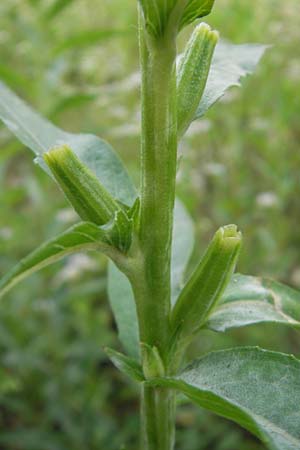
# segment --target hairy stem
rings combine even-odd
[[[146,450],[173,450],[175,439],[175,394],[173,391],[166,389],[159,389],[146,386],[142,386],[142,411],[141,409],[142,421],[141,449]]]
[[[140,50],[142,77],[142,128],[141,151],[141,203],[139,237],[139,255],[131,281],[136,301],[141,342],[156,348],[164,366],[165,373],[169,373],[168,364],[168,351],[170,335],[170,314],[171,304],[170,269],[177,154],[176,69],[176,34],[169,33],[154,39],[148,36],[140,16]],[[142,428],[141,449],[146,450],[172,450],[174,446],[175,394],[169,390],[143,386],[141,409]]]
[[[140,44],[142,75],[142,131],[141,154],[141,207],[139,239],[143,256],[143,262],[144,282],[142,291],[136,300],[139,314],[141,340],[152,346],[156,346],[159,350],[163,359],[165,359],[169,333],[170,293],[170,265],[176,169],[177,137],[176,102],[176,73],[175,68],[176,52],[175,37],[167,35],[152,41],[145,33],[141,25],[140,36]]]

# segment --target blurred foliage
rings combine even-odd
[[[212,233],[221,225],[235,222],[243,230],[245,243],[238,270],[246,273],[272,276],[300,288],[299,174],[300,160],[299,146],[300,130],[298,116],[300,101],[300,30],[299,25],[300,5],[298,0],[251,0],[217,0],[214,13],[206,20],[221,32],[222,37],[240,43],[249,41],[272,44],[256,75],[244,81],[242,89],[234,89],[202,120],[194,123],[180,147],[181,158],[177,192],[195,218],[198,244],[193,260],[198,257]],[[105,261],[100,257],[78,255],[31,278],[13,291],[0,305],[0,350],[2,371],[0,375],[0,450],[33,450],[120,449],[125,441],[128,449],[137,450],[138,407],[137,389],[113,369],[101,348],[106,345],[117,348],[114,323],[106,301]],[[70,131],[91,131],[110,141],[128,165],[134,180],[138,183],[139,101],[138,54],[136,39],[136,1],[126,0],[7,0],[0,2],[0,78],[57,124]],[[76,218],[51,180],[32,164],[32,155],[13,139],[9,132],[1,125],[0,133],[0,274],[4,272],[39,243],[70,225]],[[263,448],[255,439],[235,425],[184,403],[178,414],[178,450],[257,450]],[[191,349],[191,356],[218,347],[252,344],[300,355],[300,336],[283,328],[260,326],[232,332],[225,336],[207,332]],[[181,47],[189,32],[188,28],[180,38]]]

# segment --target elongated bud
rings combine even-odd
[[[141,349],[143,365],[143,372],[146,379],[156,378],[157,377],[164,377],[165,373],[164,365],[157,348],[141,342]]]
[[[194,118],[206,85],[212,58],[218,39],[218,33],[214,31],[205,23],[201,23],[194,31],[186,47],[185,51],[180,60],[177,75],[177,106],[178,136],[181,137],[187,129]]]
[[[183,289],[173,309],[171,322],[173,330],[183,336],[193,335],[206,321],[216,306],[234,271],[241,245],[242,236],[235,225],[229,225],[219,229],[208,247],[202,259]]]
[[[120,208],[117,203],[95,176],[79,159],[71,149],[66,145],[52,149],[43,155],[44,159],[64,193],[76,211],[83,220],[90,221],[98,225],[102,225],[107,223],[113,218],[115,214]]]

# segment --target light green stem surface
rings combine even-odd
[[[142,131],[141,154],[141,205],[139,235],[139,256],[135,269],[135,273],[131,281],[136,301],[141,341],[151,347],[156,346],[168,374],[168,350],[170,334],[170,268],[177,157],[176,67],[176,36],[169,32],[163,36],[154,40],[148,36],[140,21],[140,48],[142,79]],[[141,450],[172,450],[174,446],[175,395],[172,391],[142,386],[141,412],[142,428]]]
[[[143,257],[143,265],[144,279],[142,292],[136,297],[140,326],[140,336],[142,341],[158,348],[163,359],[165,359],[169,333],[170,293],[170,265],[176,169],[177,147],[176,92],[176,74],[175,67],[176,53],[175,38],[163,37],[154,41],[146,40],[142,29],[141,34],[140,44],[142,75],[142,131],[141,154],[141,207],[139,240]]]
[[[142,386],[142,403],[141,408],[142,424],[141,449],[146,450],[173,450],[175,441],[175,393],[167,389],[157,389],[145,386]]]

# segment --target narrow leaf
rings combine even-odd
[[[107,347],[104,350],[112,362],[115,366],[117,368],[123,373],[128,376],[132,379],[139,382],[143,382],[145,380],[142,368],[140,364],[136,362],[136,360],[129,357],[112,349]]]
[[[256,435],[272,450],[299,450],[300,443],[300,361],[289,355],[264,350],[257,348],[246,347],[227,350],[211,353],[194,362],[189,366],[177,377],[154,380],[148,384],[160,386],[171,387],[179,390],[201,406],[236,422]]]
[[[199,330],[217,304],[229,281],[234,271],[241,244],[241,235],[237,230],[236,226],[230,225],[218,230],[208,247],[203,257],[183,289],[174,307],[171,318],[171,324],[174,331],[177,335],[186,336],[190,336],[198,330]]]
[[[82,222],[75,225],[65,232],[46,242],[39,247],[22,260],[9,272],[0,280],[0,298],[15,285],[33,273],[49,265],[58,261],[64,257],[75,252],[86,250],[100,250],[107,254],[111,254],[111,250],[107,240],[106,232],[94,224],[87,222]]]
[[[37,161],[48,174],[50,172],[42,158],[41,155],[52,148],[66,144],[75,152],[79,159],[93,171],[104,186],[110,193],[115,198],[126,204],[130,205],[134,202],[136,195],[135,190],[131,182],[125,169],[111,147],[103,140],[93,135],[87,134],[77,134],[68,133],[60,129],[39,115],[17,96],[6,86],[0,82],[0,118],[11,131],[23,144],[31,149],[37,156]]]
[[[237,274],[234,275],[223,296],[218,307],[210,317],[207,323],[207,327],[216,331],[225,331],[232,328],[236,328],[257,323],[279,323],[300,329],[300,292],[289,287],[271,280]]]
[[[196,119],[204,115],[209,108],[218,100],[222,97],[229,88],[233,86],[240,86],[240,79],[253,72],[267,48],[269,46],[257,44],[248,44],[236,45],[225,42],[220,42],[216,47],[206,86],[197,111],[194,119]]]

